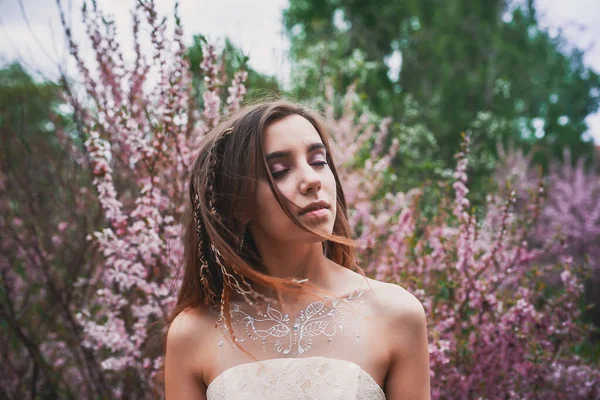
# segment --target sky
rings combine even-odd
[[[250,57],[250,66],[259,72],[275,76],[285,84],[289,81],[290,67],[286,56],[289,45],[282,28],[282,12],[288,4],[288,0],[180,0],[180,13],[186,36],[186,42],[191,43],[192,34],[201,33],[216,40],[228,37]],[[44,78],[53,79],[57,76],[56,65],[66,60],[72,64],[67,53],[59,17],[56,0],[0,0],[0,63],[4,64],[13,60],[22,60],[31,71],[37,70]],[[542,25],[554,33],[561,31],[572,45],[586,50],[584,63],[600,73],[600,0],[536,0]],[[100,8],[114,17],[123,49],[132,49],[130,10],[135,0],[97,0]],[[79,10],[82,0],[60,0],[68,12],[67,19],[73,27],[74,38],[83,40],[85,34],[80,18]],[[587,118],[589,129],[588,134],[600,146],[600,111]],[[174,0],[155,0],[160,15],[172,15]],[[83,58],[92,60],[92,52],[82,45]]]

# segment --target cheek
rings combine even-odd
[[[329,168],[328,171],[327,175],[328,183],[328,187],[335,191],[336,185],[336,181],[333,173]]]
[[[327,190],[328,198],[332,204],[332,207],[336,207],[337,203],[337,198],[336,181],[333,172],[329,171],[327,183]],[[337,213],[337,208],[334,214]]]
[[[329,171],[326,178],[326,189],[328,193],[330,196],[335,196],[336,194],[336,181],[332,171],[330,169]],[[331,200],[335,199],[332,197]]]
[[[257,206],[256,210],[259,215],[258,219],[265,224],[272,225],[278,225],[283,224],[286,219],[289,219],[279,204],[275,196],[271,191],[267,183],[259,183],[256,194]],[[279,189],[285,197],[289,197],[286,193],[283,185],[278,185]]]

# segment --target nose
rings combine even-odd
[[[305,164],[304,168],[302,170],[302,176],[300,186],[300,191],[303,193],[307,193],[311,190],[320,191],[322,184],[321,178],[318,172],[309,164]]]

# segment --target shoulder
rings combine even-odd
[[[411,293],[399,285],[395,284],[379,282],[377,286],[383,324],[382,340],[387,347],[389,358],[389,368],[386,376],[385,393],[390,398],[430,399],[430,377],[429,352],[426,313],[422,303]]]
[[[389,317],[393,319],[411,318],[420,317],[425,315],[425,311],[421,302],[411,293],[398,284],[369,280],[375,283],[374,288],[381,302],[386,306],[385,310]]]
[[[214,330],[214,318],[208,310],[200,308],[185,309],[177,315],[169,326],[167,334],[166,343],[165,366],[167,375],[183,375],[191,378],[204,380],[204,375],[208,366],[203,364],[211,357],[206,357],[205,350],[205,344],[207,339]]]
[[[181,311],[173,320],[168,329],[167,338],[167,346],[176,349],[183,346],[187,346],[201,340],[203,336],[201,333],[206,332],[211,326],[211,317],[209,314],[208,310],[201,308],[188,308],[188,309]]]
[[[420,340],[423,336],[427,329],[426,314],[424,307],[418,298],[398,284],[389,283],[378,281],[370,280],[373,286],[374,292],[376,296],[379,309],[379,314],[387,333],[386,337],[390,339],[393,352],[401,352],[406,349],[410,349],[416,340]]]

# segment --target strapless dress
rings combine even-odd
[[[257,400],[261,399],[298,400],[386,400],[385,394],[382,389],[369,374],[362,369],[359,365],[349,361],[317,356],[300,358],[280,358],[240,364],[225,370],[209,384],[206,394],[207,400]]]

